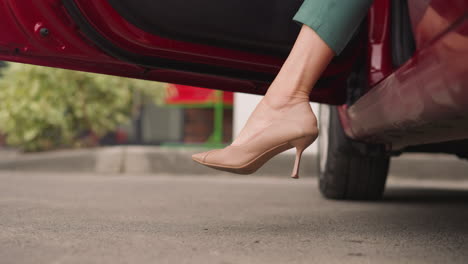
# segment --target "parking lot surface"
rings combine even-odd
[[[359,202],[327,201],[320,196],[315,179],[308,178],[297,180],[263,177],[143,176],[130,175],[122,176],[82,174],[10,173],[3,171],[0,175],[0,258],[2,264],[17,263],[224,263],[468,263],[468,181],[414,180],[390,179],[384,200],[377,202]]]

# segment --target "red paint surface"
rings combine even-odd
[[[411,14],[413,31],[415,34],[415,38],[418,48],[422,48],[427,45],[429,45],[432,40],[441,34],[462,17],[467,14],[468,5],[468,1],[464,0],[451,0],[449,4],[444,0],[433,0],[429,2],[422,0],[408,1],[409,9]]]
[[[348,109],[341,109],[340,113],[346,133],[353,138],[370,142],[385,143],[393,149],[400,149],[406,146],[423,144],[468,138],[468,63],[468,16],[464,15],[457,23],[450,26],[450,30],[433,40],[424,48],[419,50],[415,56],[394,73],[380,83]],[[432,17],[431,19],[438,19],[442,18]]]
[[[369,86],[371,87],[393,72],[392,58],[391,55],[391,41],[390,30],[391,16],[389,11],[390,9],[390,0],[382,0],[378,1],[375,1],[369,11],[368,20],[368,76]]]
[[[218,97],[215,90],[183,85],[171,85],[167,88],[169,96],[166,99],[166,104],[174,104],[181,105],[188,104],[192,105],[201,104],[209,104],[218,102]],[[223,92],[222,96],[222,100],[223,104],[228,105],[233,105],[233,92]]]

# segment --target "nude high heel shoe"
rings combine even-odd
[[[201,153],[193,154],[192,159],[201,164],[215,169],[240,174],[250,174],[255,172],[273,157],[280,153],[292,148],[296,148],[296,157],[291,177],[298,178],[299,174],[300,159],[304,150],[315,141],[318,135],[317,122],[315,117],[308,102],[304,102],[295,105],[286,111],[282,118],[276,120],[268,126],[259,134],[248,142],[241,145],[231,145],[223,149],[217,149]]]

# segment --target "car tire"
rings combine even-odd
[[[386,154],[384,146],[363,143],[352,140],[345,135],[338,114],[338,110],[336,106],[321,105],[319,111],[320,122],[319,151],[319,184],[320,190],[323,196],[330,199],[353,200],[376,200],[382,197],[384,190],[389,167],[390,157]]]

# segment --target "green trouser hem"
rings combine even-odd
[[[366,15],[369,8],[374,0],[305,0],[293,19],[295,21],[308,26],[314,30],[335,53],[337,55],[341,53],[352,37]]]

